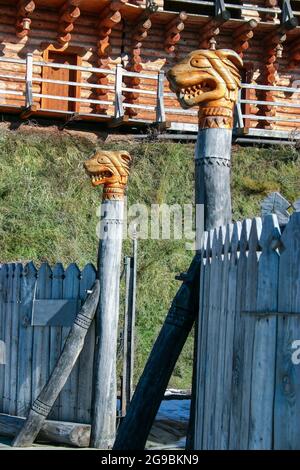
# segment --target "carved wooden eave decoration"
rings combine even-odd
[[[262,67],[261,72],[260,83],[271,86],[276,85],[277,79],[277,71],[279,67],[278,59],[282,57],[283,45],[287,37],[281,28],[279,28],[265,40],[264,49],[265,65]],[[263,105],[259,107],[261,115],[274,118],[276,115],[276,106],[272,105]],[[276,101],[273,90],[263,91],[259,94],[259,98],[263,101],[267,101],[269,102]],[[274,120],[269,121],[261,121],[258,125],[259,127],[263,127],[267,129],[274,129]]]
[[[178,16],[177,16],[166,25],[165,42],[165,51],[170,54],[174,52],[175,51],[175,47],[178,42],[180,39],[180,33],[184,30],[186,19],[187,21],[188,15],[184,12],[180,12]]]
[[[239,54],[242,59],[244,55],[244,53],[249,47],[249,43],[252,38],[253,38],[254,34],[254,29],[258,26],[258,22],[254,19],[251,19],[246,23],[239,27],[237,29],[233,34],[233,36],[234,50]]]
[[[109,68],[110,37],[114,27],[121,22],[122,18],[121,10],[128,0],[112,0],[100,13],[99,18],[99,22],[97,26],[97,35],[98,37],[97,46],[98,64],[100,68]],[[96,93],[99,100],[108,100],[107,89],[96,88]],[[104,74],[99,74],[97,84],[107,86],[108,84],[108,77]],[[106,113],[107,109],[107,105],[98,104],[96,108],[98,112]]]
[[[98,55],[100,59],[99,64],[101,66],[103,66],[103,61],[102,59],[108,56],[109,48],[109,41],[112,30],[122,19],[121,10],[122,6],[126,4],[128,0],[112,0],[108,6],[103,9],[100,13],[100,20],[97,27],[99,40],[97,44],[98,50]]]
[[[131,55],[130,62],[127,67],[127,70],[138,73],[142,72],[141,57],[141,51],[143,43],[148,36],[148,34],[152,26],[151,16],[153,12],[146,9],[138,18],[136,26],[133,28],[131,36]],[[127,103],[134,104],[138,103],[139,94],[132,92],[125,93]],[[129,77],[124,80],[127,86],[132,87],[138,87],[140,83],[140,79],[136,77]],[[126,114],[130,116],[135,116],[138,112],[133,108],[126,108]]]
[[[60,11],[59,18],[58,32],[57,39],[58,43],[63,46],[67,45],[71,40],[71,34],[74,29],[74,25],[75,21],[79,18],[81,13],[80,8],[81,0],[67,0],[63,5]]]
[[[18,38],[22,38],[28,36],[30,29],[31,21],[30,16],[34,11],[36,7],[35,1],[31,0],[19,0],[16,7],[17,9],[16,33],[16,34]]]
[[[229,19],[226,17],[224,18],[221,16],[219,17],[210,18],[207,22],[200,30],[200,35],[199,48],[204,49],[208,48],[209,49],[214,49],[216,44],[216,39],[217,37],[220,33],[220,26]]]

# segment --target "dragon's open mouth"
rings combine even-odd
[[[181,88],[178,94],[179,94],[179,99],[180,99],[189,98],[187,99],[195,98],[206,92],[208,92],[212,90],[212,88],[209,83],[210,82],[203,81],[202,83],[198,83],[198,84],[183,88]]]
[[[107,178],[109,178],[113,176],[111,172],[106,170],[98,173],[92,174],[90,174],[90,177],[92,181],[93,185],[100,184]]]

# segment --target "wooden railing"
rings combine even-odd
[[[282,7],[265,7],[257,5],[251,5],[246,2],[243,4],[235,4],[230,2],[226,2],[219,0],[171,0],[173,4],[178,3],[183,4],[183,3],[192,5],[197,6],[211,7],[222,8],[230,10],[236,10],[243,11],[241,10],[254,11],[260,13],[275,13],[282,14],[285,9],[290,9],[291,13],[296,16],[300,16],[300,10],[295,10],[291,7],[290,0],[282,0]]]
[[[154,73],[136,73],[125,70],[120,64],[113,69],[105,69],[93,67],[87,67],[39,61],[34,61],[32,55],[28,54],[25,60],[0,57],[0,109],[9,108],[9,97],[17,96],[21,103],[10,107],[22,110],[30,110],[34,104],[43,98],[80,103],[86,105],[100,105],[107,108],[106,113],[96,112],[84,113],[65,110],[60,110],[40,107],[37,111],[50,113],[59,113],[67,115],[74,115],[79,119],[85,117],[111,119],[122,121],[128,108],[133,108],[138,111],[136,118],[126,119],[130,122],[151,123],[171,123],[171,129],[178,130],[197,131],[197,125],[196,119],[197,109],[186,110],[179,107],[174,93],[165,91],[166,78],[164,72]],[[300,127],[300,98],[298,103],[287,101],[267,101],[247,98],[247,90],[283,92],[291,94],[300,94],[300,88],[279,86],[269,86],[243,83],[239,101],[236,110],[236,127],[241,128],[245,127],[245,120],[261,121],[288,122],[295,127]],[[105,75],[111,78],[111,83],[106,85],[88,82],[87,80],[75,81],[68,81],[47,79],[32,72],[35,67],[53,67],[91,73],[98,75]],[[44,93],[42,89],[37,93],[32,85],[45,83],[58,84],[94,90],[101,89],[107,90],[109,99],[99,99],[68,96],[60,96]],[[299,116],[293,117],[289,114],[270,117],[258,114],[243,113],[244,105],[251,105],[260,107],[269,106],[299,109]],[[134,103],[126,102],[125,94],[130,92],[153,97],[153,104]],[[23,73],[6,72],[1,66],[2,63],[23,66]],[[123,84],[127,77],[136,77],[142,79],[138,88],[131,88]],[[155,83],[153,90],[143,84],[143,79],[152,79]],[[165,99],[174,99],[174,106],[165,106]],[[150,119],[138,116],[142,112],[151,113]],[[9,90],[2,86],[6,83],[10,83]],[[177,116],[176,122],[172,122],[172,116]],[[191,124],[191,117],[195,117],[195,121]],[[22,83],[21,90],[17,84]],[[15,84],[15,88],[11,84]]]

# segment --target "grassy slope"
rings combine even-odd
[[[74,260],[81,268],[86,262],[95,261],[97,244],[95,229],[97,222],[96,209],[100,199],[99,191],[92,189],[82,169],[82,161],[96,148],[90,140],[61,134],[32,134],[2,131],[0,138],[0,262],[32,259],[38,263],[46,259],[51,263],[61,261],[66,265]],[[137,350],[137,376],[140,373],[166,313],[169,304],[178,286],[178,282],[174,280],[174,275],[187,268],[192,256],[191,252],[185,250],[184,241],[168,241],[142,240],[139,244],[138,277]],[[193,145],[166,143],[103,144],[99,142],[98,148],[127,148],[135,158],[128,193],[129,204],[137,202],[149,204],[162,202],[183,204],[193,201]],[[300,197],[300,159],[297,150],[277,147],[272,149],[234,148],[233,183],[234,219],[259,215],[259,202],[269,191],[278,190],[292,202]],[[171,386],[189,387],[192,362],[192,336],[186,346],[173,374]],[[124,253],[130,254],[130,243],[125,241]]]

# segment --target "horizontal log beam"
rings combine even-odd
[[[17,4],[17,15],[20,17],[26,17],[32,13],[35,9],[36,6],[34,1],[32,0],[20,0]]]
[[[37,442],[48,442],[74,446],[79,447],[89,447],[91,425],[88,424],[74,423],[59,421],[54,421],[46,420],[37,438]],[[24,425],[26,418],[8,415],[0,413],[0,435],[7,437],[14,438],[20,431]]]

